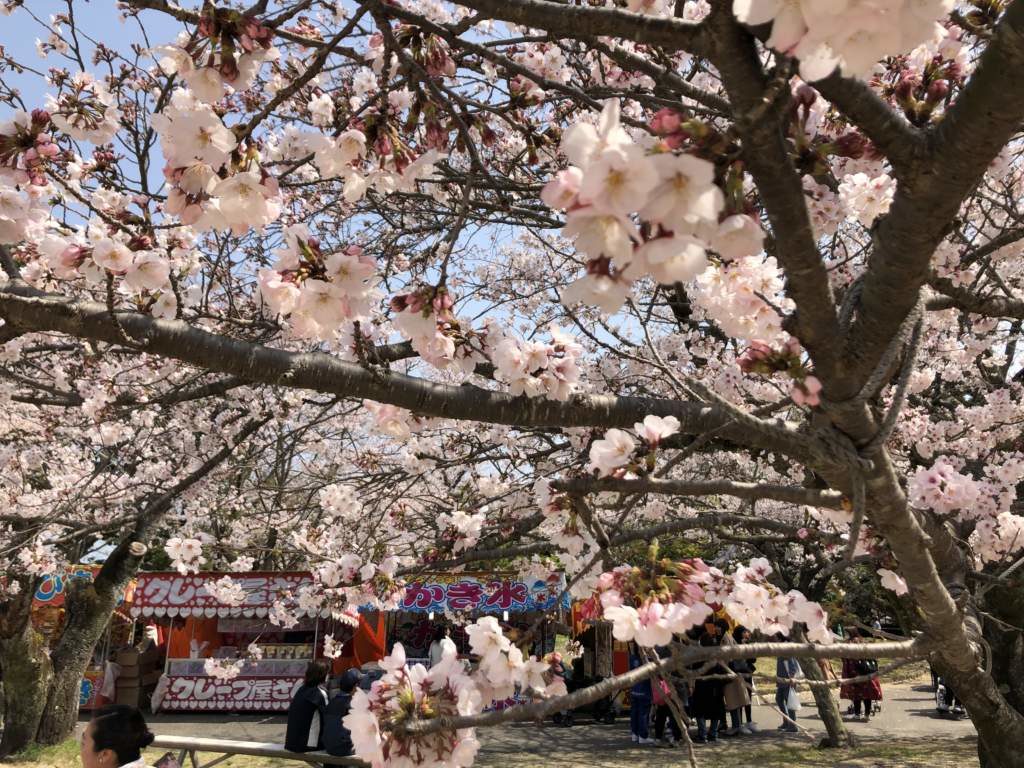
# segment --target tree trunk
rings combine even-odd
[[[52,668],[43,637],[31,625],[31,606],[35,588],[35,580],[23,579],[22,591],[0,614],[0,666],[4,681],[4,723],[3,736],[0,742],[0,759],[23,749],[33,742],[46,701],[46,692],[52,676]]]
[[[829,687],[822,685],[813,685],[811,689],[819,715],[827,731],[827,738],[823,740],[821,746],[834,747],[854,746],[855,740],[845,727],[836,697],[832,693]],[[811,681],[824,682],[826,678],[816,659],[806,659],[800,658],[799,663],[806,678]]]
[[[832,747],[854,746],[855,740],[844,725],[837,700],[832,694],[830,688],[824,685],[812,685],[811,689],[819,715],[827,731],[827,736],[819,746]],[[817,660],[808,658],[801,658],[797,660],[806,679],[815,682],[826,682],[826,677]],[[796,628],[793,639],[798,642],[807,641],[802,628]]]
[[[66,582],[65,593],[66,619],[62,634],[51,655],[54,673],[46,698],[46,705],[35,739],[42,744],[56,744],[70,736],[77,722],[81,681],[95,649],[110,621],[118,596],[123,588],[123,581],[117,578],[112,584],[101,580],[98,587],[92,580],[70,579]]]
[[[1024,626],[1024,587],[999,584],[992,587],[982,597],[983,607],[989,614],[983,625],[985,639],[989,644],[991,655],[991,674],[1007,702],[1019,712],[1024,712],[1024,637],[1016,627]],[[1009,764],[1000,762],[1000,757],[987,747],[985,742],[979,740],[979,757],[981,768],[1003,768]]]

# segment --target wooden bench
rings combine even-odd
[[[354,757],[343,757],[333,756],[321,751],[299,753],[286,750],[283,745],[273,743],[162,735],[156,735],[152,746],[175,750],[179,750],[178,764],[184,768],[186,755],[190,760],[193,768],[210,768],[234,755],[248,755],[300,761],[309,763],[359,767],[368,768],[367,764]],[[199,763],[198,752],[218,754],[218,756],[204,763]]]

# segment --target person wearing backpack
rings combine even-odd
[[[882,689],[877,675],[878,667],[877,661],[873,659],[842,659],[842,675],[844,680],[849,680],[853,678],[862,678],[871,674],[870,679],[842,683],[840,690],[840,698],[852,701],[852,714],[865,722],[869,720],[873,706],[872,702],[882,700]],[[849,628],[848,633],[850,643],[863,643],[864,639],[856,628]]]

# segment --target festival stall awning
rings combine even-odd
[[[400,610],[415,612],[470,612],[489,613],[543,611],[570,607],[570,598],[565,592],[566,583],[564,574],[558,573],[545,580],[521,581],[511,576],[491,574],[431,574],[410,582],[399,606]]]
[[[309,573],[258,573],[228,574],[213,572],[185,575],[173,572],[139,574],[131,609],[133,616],[208,617],[266,617],[274,603],[281,600],[289,610],[300,615],[317,615],[301,610],[297,604],[297,592],[302,586],[314,584]],[[431,574],[410,581],[397,609],[414,612],[472,612],[489,613],[541,611],[570,607],[563,574],[556,574],[546,580],[520,581],[511,576],[489,574]],[[246,592],[245,602],[238,606],[224,605],[206,591],[205,585],[229,574]],[[330,614],[326,609],[320,615],[326,618]]]
[[[300,610],[297,605],[297,593],[300,587],[313,585],[313,579],[309,573],[237,573],[207,572],[185,575],[175,572],[151,572],[139,574],[131,611],[133,616],[205,617],[210,618],[230,616],[237,617],[265,617],[276,602],[281,601],[291,612],[301,615],[311,615],[306,611]],[[228,574],[245,592],[245,601],[239,606],[226,606],[207,592],[205,585]]]

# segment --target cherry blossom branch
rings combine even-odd
[[[347,25],[327,42],[307,64],[304,72],[286,87],[279,90],[258,113],[253,116],[245,126],[234,128],[240,142],[249,137],[258,125],[272,113],[274,109],[292,97],[311,80],[319,74],[331,53],[337,49],[341,41],[345,39],[355,28],[367,9],[361,6]]]
[[[733,526],[774,531],[784,534],[790,541],[800,538],[800,528],[773,519],[735,514],[708,513],[681,520],[673,520],[635,530],[620,532],[609,537],[609,548],[631,544],[637,541],[648,541],[656,537],[693,530],[711,530],[726,526]],[[496,561],[539,554],[547,554],[557,551],[557,545],[548,541],[516,546],[473,550],[456,559],[434,562],[422,568],[407,568],[399,571],[398,575],[406,575],[427,569],[450,568],[478,562]],[[843,540],[840,535],[817,529],[806,529],[806,541],[820,541],[827,544],[840,544]]]
[[[456,0],[458,4],[484,13],[489,17],[547,31],[554,35],[577,39],[581,36],[613,36],[651,45],[660,46],[670,51],[684,50],[697,55],[705,55],[707,42],[703,25],[674,18],[665,18],[638,14],[618,9],[565,4],[548,0]]]
[[[796,172],[784,138],[781,121],[785,119],[789,85],[785,86],[785,95],[776,96],[764,73],[752,36],[736,21],[727,3],[714,8],[708,20],[714,45],[713,61],[720,73],[737,118],[736,125],[743,143],[743,156],[764,203],[775,241],[774,253],[786,272],[787,294],[797,305],[796,316],[790,319],[791,330],[811,354],[823,382],[831,381],[838,359],[835,341],[840,334],[835,301],[811,224],[800,175]],[[749,119],[754,113],[762,113],[759,119]]]
[[[790,503],[835,509],[842,508],[843,494],[837,491],[821,490],[796,486],[787,486],[722,480],[712,481],[690,481],[643,478],[635,479],[605,478],[578,478],[552,481],[553,489],[572,494],[609,491],[628,493],[649,493],[688,496],[726,495],[744,499],[771,499]]]
[[[928,646],[921,638],[912,641],[868,644],[858,643],[823,645],[771,642],[729,646],[685,646],[674,650],[673,656],[644,664],[630,671],[567,695],[503,710],[488,712],[477,715],[414,721],[394,730],[399,733],[425,734],[442,730],[493,726],[509,722],[538,719],[557,711],[577,708],[601,699],[659,673],[690,664],[711,660],[727,661],[768,656],[780,658],[806,657],[811,658],[902,658],[926,656]]]
[[[322,353],[295,353],[214,334],[179,320],[158,320],[151,316],[129,311],[116,312],[117,324],[103,305],[52,296],[12,282],[0,286],[0,316],[23,331],[54,331],[114,344],[122,343],[118,330],[123,329],[149,353],[187,362],[207,370],[238,376],[248,381],[317,391],[345,397],[367,398],[409,409],[415,413],[448,418],[519,426],[571,426],[630,427],[648,415],[673,415],[680,420],[681,431],[699,434],[726,424],[720,435],[739,444],[770,448],[802,461],[815,447],[813,441],[798,433],[794,425],[777,421],[770,432],[759,432],[746,425],[727,424],[731,418],[715,405],[641,397],[578,395],[564,403],[542,398],[527,399],[468,385],[456,386],[436,383],[392,371],[384,376]]]
[[[148,9],[162,12],[180,21],[197,24],[201,21],[201,14],[189,10],[164,0],[121,0],[126,7],[138,10]],[[311,48],[317,49],[327,44],[321,39],[307,37],[282,29],[274,28],[274,34],[283,39]],[[362,55],[354,49],[335,45],[335,50],[357,60],[362,60]]]
[[[864,81],[842,76],[838,68],[832,75],[812,85],[835,106],[878,147],[890,162],[898,176],[926,154],[927,146],[923,133],[915,128],[893,109]]]
[[[929,298],[924,305],[928,311],[940,311],[953,308],[965,312],[992,317],[1024,319],[1024,299],[1008,296],[980,296],[967,289],[959,287],[949,280],[944,278],[932,277],[929,281],[929,286],[942,295]]]

